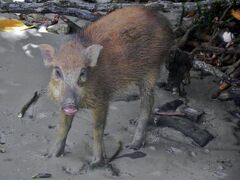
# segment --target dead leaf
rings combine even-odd
[[[225,82],[224,81],[221,85],[220,83],[219,89],[220,91],[224,91],[226,89],[230,87],[230,84],[229,84]]]
[[[24,30],[34,27],[32,26],[26,26],[22,21],[14,19],[1,19],[0,22],[0,31],[8,32],[13,31],[20,30]]]
[[[240,20],[240,9],[234,10],[233,8],[231,11],[231,15],[238,20]]]

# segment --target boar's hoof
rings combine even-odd
[[[55,144],[50,151],[49,155],[48,153],[48,158],[55,157],[61,157],[59,156],[64,155],[65,143],[63,142],[56,142]]]
[[[106,164],[106,162],[105,161],[101,159],[96,159],[98,160],[94,160],[90,163],[89,167],[90,165],[90,169],[92,169],[100,167],[104,167]]]
[[[125,146],[127,149],[131,149],[136,151],[137,150],[138,150],[145,145],[145,142],[141,140],[142,141],[134,141],[130,144]]]

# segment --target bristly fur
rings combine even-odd
[[[84,98],[91,107],[94,102],[103,101],[108,101],[114,92],[123,89],[131,83],[139,85],[147,78],[149,82],[154,83],[158,77],[160,69],[160,65],[164,62],[164,58],[168,52],[173,41],[173,34],[169,23],[163,16],[154,11],[138,6],[117,10],[95,22],[82,30],[81,34],[75,34],[68,36],[68,43],[78,43],[85,47],[94,44],[99,44],[103,46],[103,49],[99,58],[96,68],[92,68],[89,73],[88,79],[85,85],[86,95]],[[62,58],[66,56],[65,53]],[[72,56],[75,54],[68,54]]]

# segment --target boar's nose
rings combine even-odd
[[[62,104],[62,108],[63,112],[67,115],[73,115],[78,111],[78,107],[77,96],[75,92],[72,88],[68,87],[67,87],[65,91],[64,98]]]

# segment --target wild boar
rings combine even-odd
[[[103,141],[103,135],[108,112],[109,102],[116,92],[123,92],[130,85],[134,84],[138,86],[140,91],[140,112],[134,137],[128,148],[136,149],[140,148],[144,143],[146,127],[148,122],[154,101],[153,91],[156,81],[159,77],[160,68],[166,57],[173,42],[173,33],[169,24],[165,17],[154,11],[144,7],[138,6],[134,6],[117,10],[101,18],[84,29],[79,33],[74,35],[67,41],[63,43],[55,55],[55,48],[46,44],[39,45],[44,61],[47,66],[52,66],[53,70],[48,89],[49,95],[52,99],[60,103],[61,107],[60,124],[57,130],[57,139],[49,155],[58,157],[64,153],[67,136],[71,126],[74,115],[82,108],[88,108],[92,110],[94,120],[93,127],[94,128],[93,135],[94,140],[93,147],[93,159],[91,165],[94,166],[101,165],[104,161],[105,157]]]

